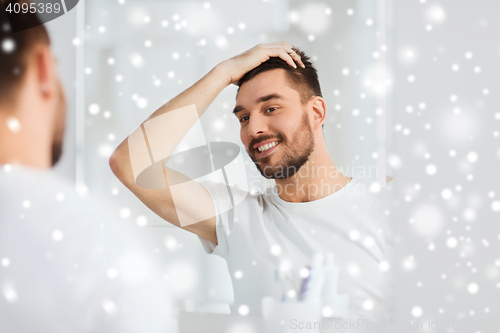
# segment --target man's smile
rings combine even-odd
[[[275,151],[278,147],[280,143],[280,141],[276,140],[267,140],[258,144],[254,145],[254,147],[257,151],[256,153],[256,157],[260,158],[268,155]]]

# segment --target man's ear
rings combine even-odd
[[[313,120],[314,124],[313,126],[313,130],[315,130],[321,127],[326,120],[327,111],[326,106],[325,100],[322,97],[318,96],[313,96],[310,101],[313,113]]]
[[[29,64],[36,80],[37,85],[42,98],[49,100],[55,96],[57,92],[57,82],[55,60],[48,45],[36,45],[32,51]]]

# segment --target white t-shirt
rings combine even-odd
[[[81,198],[75,191],[72,184],[60,178],[51,171],[43,171],[20,165],[0,165],[0,331],[22,333],[28,332],[49,333],[100,332],[104,333],[121,332],[176,332],[177,324],[172,313],[170,293],[162,272],[153,259],[154,252],[146,247],[112,215],[106,212],[98,203]]]
[[[227,198],[227,185],[208,181],[200,182],[209,192],[216,206],[216,217],[218,245],[199,237],[206,252],[215,254],[225,259],[232,279],[235,303],[230,305],[232,313],[237,313],[241,305],[249,306],[250,314],[261,315],[260,303],[263,296],[272,296],[278,299],[292,287],[297,293],[300,286],[300,269],[310,264],[314,251],[332,252],[340,269],[338,293],[350,295],[349,318],[372,320],[390,320],[393,311],[392,276],[390,265],[392,260],[392,234],[388,216],[389,210],[388,204],[390,183],[378,191],[364,180],[354,178],[339,191],[321,199],[302,203],[287,202],[280,198],[274,186],[264,193],[248,194],[244,200],[233,209],[220,213],[227,204],[218,198]],[[276,271],[282,265],[289,266],[291,277],[284,287],[278,282],[280,274]],[[233,187],[230,191],[242,191]]]

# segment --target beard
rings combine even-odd
[[[59,84],[59,100],[57,108],[58,109],[56,122],[54,136],[51,149],[52,155],[52,168],[58,163],[61,158],[63,151],[64,134],[65,130],[66,107],[66,103],[63,89],[61,84]]]
[[[52,145],[52,167],[54,167],[59,161],[62,155],[63,149],[63,141],[61,140],[59,141],[54,141]]]
[[[273,154],[260,158],[258,162],[247,150],[250,157],[263,177],[267,179],[284,179],[292,177],[307,161],[314,149],[314,134],[310,126],[307,113],[304,114],[300,128],[294,133],[290,137],[295,139],[291,142],[285,141],[282,134],[278,133],[276,137],[280,142],[278,146],[281,156],[279,163],[275,166],[268,164]],[[261,137],[258,142],[271,139],[275,137]],[[251,147],[256,143],[251,143],[250,146]]]

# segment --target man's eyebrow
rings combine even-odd
[[[286,100],[286,98],[276,93],[271,93],[273,94],[266,95],[261,97],[256,100],[256,104],[257,104],[273,99],[279,99]],[[241,111],[244,110],[244,107],[240,105],[238,105],[234,108],[233,113],[233,114],[237,114],[236,113]]]

